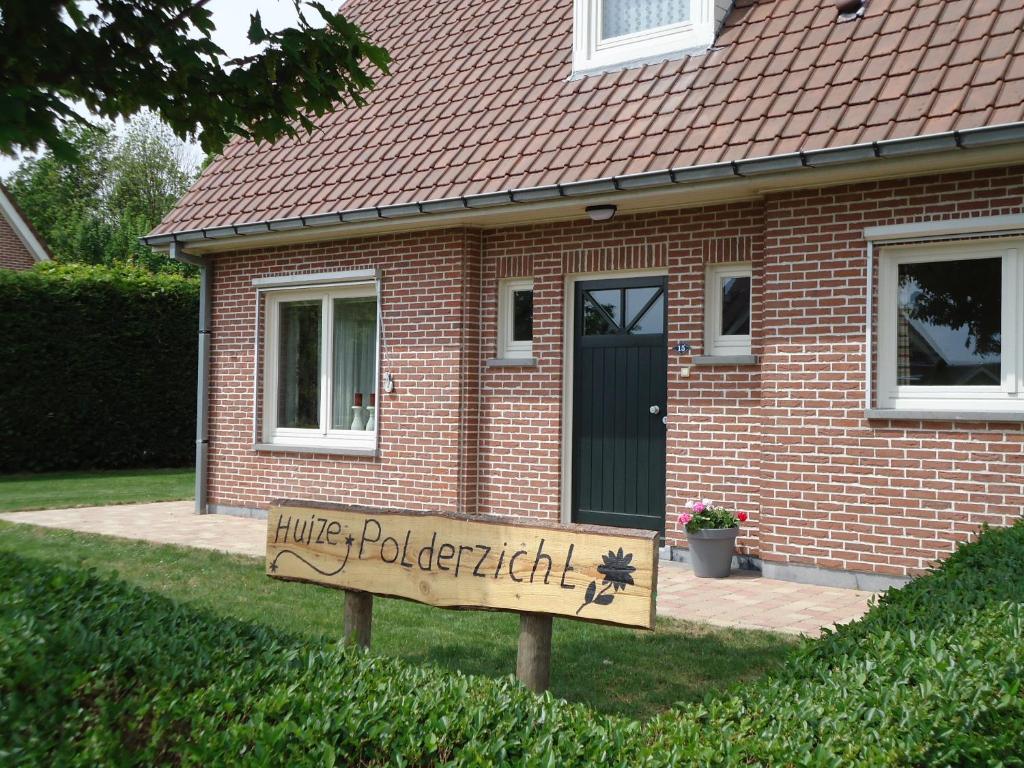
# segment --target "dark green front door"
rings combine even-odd
[[[666,277],[652,277],[578,282],[575,289],[572,460],[572,513],[574,522],[665,531],[665,426],[667,381]]]

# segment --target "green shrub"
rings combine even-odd
[[[198,289],[196,281],[176,275],[94,266],[47,263],[27,272],[0,271],[0,382],[0,472],[188,465],[194,454]]]
[[[512,765],[565,766],[782,765],[855,766],[1024,765],[1024,577],[1024,523],[990,533],[954,554],[943,568],[886,597],[862,620],[799,649],[781,672],[763,682],[678,709],[644,723],[596,714],[582,706],[530,694],[512,681],[452,675],[293,637],[250,624],[219,618],[88,572],[50,568],[16,556],[0,561],[0,762],[23,765],[121,765],[175,763],[186,765]]]

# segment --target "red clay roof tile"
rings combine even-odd
[[[861,19],[840,23],[828,0],[737,0],[711,52],[585,77],[572,77],[572,1],[562,0],[479,0],[473,3],[412,0],[399,4],[382,0],[348,0],[343,11],[390,51],[395,64],[362,108],[343,107],[319,120],[319,132],[269,145],[234,139],[153,233],[158,234],[328,212],[594,179],[605,176],[764,156],[1024,120],[1024,0],[872,0]]]

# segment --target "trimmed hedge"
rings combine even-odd
[[[182,466],[192,463],[194,452],[198,311],[198,283],[193,279],[132,269],[70,264],[44,263],[26,272],[0,271],[0,382],[0,473],[68,469]]]
[[[853,766],[1024,765],[1024,523],[984,534],[979,542],[962,547],[942,568],[883,598],[865,619],[800,648],[781,672],[757,684],[674,710],[645,723],[596,714],[582,706],[530,694],[513,681],[466,677],[291,637],[259,626],[220,618],[85,571],[52,568],[15,556],[0,559],[0,763],[79,766],[179,763],[185,765],[459,765],[583,766],[764,765]]]

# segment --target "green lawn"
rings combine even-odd
[[[759,678],[778,664],[797,641],[771,633],[713,628],[709,626],[659,619],[656,632],[646,633],[568,620],[555,620],[552,667],[552,693],[570,700],[585,702],[604,712],[647,717],[679,701],[700,700],[706,692]],[[271,580],[264,575],[262,562],[250,558],[0,522],[0,551],[16,552],[19,556],[66,566],[94,567],[102,574],[114,574],[138,586],[228,616],[266,624],[288,632],[335,639],[341,635],[342,593],[321,587]],[[372,650],[422,664],[492,676],[514,673],[518,620],[513,614],[445,611],[403,601],[377,598],[374,607]]]
[[[139,502],[167,501],[192,498],[194,493],[194,469],[155,469],[0,475],[0,512],[55,508],[63,508]]]

